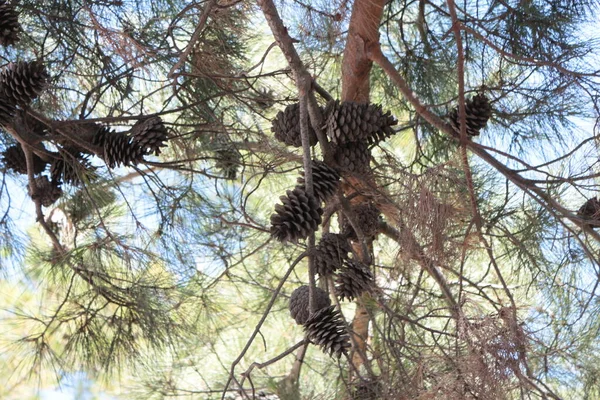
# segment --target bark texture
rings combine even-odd
[[[372,66],[372,62],[366,54],[365,49],[365,43],[378,43],[379,39],[379,26],[383,14],[383,10],[386,0],[355,0],[349,25],[347,44],[344,51],[342,66],[342,100],[363,103],[369,102],[369,94],[370,88],[369,77]]]
[[[365,43],[379,43],[379,27],[386,0],[355,0],[350,21],[347,43],[344,52],[342,67],[342,101],[352,101],[360,103],[369,103],[370,82],[369,78],[372,64],[365,50]],[[363,302],[359,299],[357,303],[357,308],[352,323],[353,341],[357,347],[353,349],[352,360],[357,370],[360,365],[368,361],[362,358],[366,353],[366,348],[370,318]],[[364,262],[370,256],[364,253],[362,246],[355,244],[355,250]],[[357,197],[353,202],[360,202],[363,198]]]

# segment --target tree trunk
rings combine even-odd
[[[344,52],[342,67],[342,101],[352,101],[362,103],[369,102],[370,83],[369,79],[372,63],[365,53],[365,42],[379,42],[379,27],[386,0],[355,0],[350,21],[347,42]],[[362,356],[366,354],[366,347],[370,318],[366,308],[360,303],[364,303],[357,300],[357,307],[352,324],[352,329],[354,333],[354,342],[357,348],[353,349],[352,361],[357,370],[365,361]],[[356,252],[363,260],[369,257],[362,253],[362,247],[358,245],[354,248]],[[355,204],[363,200],[360,196],[353,200]]]
[[[383,12],[383,10],[386,0],[355,0],[350,21],[347,42],[344,52],[342,66],[342,100],[364,103],[369,101],[370,84],[369,77],[372,65],[372,61],[366,56],[364,42],[373,42],[377,43],[379,40],[379,27]]]

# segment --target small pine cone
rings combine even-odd
[[[17,63],[9,63],[0,73],[0,86],[7,99],[13,104],[24,106],[29,105],[33,99],[37,98],[42,91],[47,87],[49,76],[43,64],[40,61],[28,62],[21,61]]]
[[[342,102],[336,100],[328,102],[325,112],[327,134],[332,142],[339,144],[350,142],[357,142],[366,141],[370,144],[384,140],[395,133],[391,126],[398,124],[396,120],[389,112],[383,113],[381,106],[373,104],[363,104],[351,102]]]
[[[22,174],[27,174],[27,167],[25,155],[20,145],[14,145],[7,148],[2,154],[2,161],[4,165],[7,169],[11,169],[16,172]],[[38,174],[44,171],[46,167],[47,163],[34,153],[33,156],[33,160],[34,174]]]
[[[55,203],[62,195],[62,190],[58,184],[49,180],[47,176],[43,175],[35,179],[36,188],[36,192],[35,196],[31,196],[31,192],[32,191],[28,190],[30,196],[34,199],[39,198],[43,207],[48,207]]]
[[[373,276],[368,266],[356,260],[346,260],[341,272],[337,276],[335,290],[336,295],[342,300],[347,299],[351,301],[355,298],[359,297],[362,293],[368,290],[372,285],[374,281]]]
[[[478,94],[471,99],[466,101],[465,109],[466,119],[466,131],[468,136],[478,136],[480,130],[486,126],[487,122],[491,116],[492,110],[490,103],[486,96],[481,94]],[[449,122],[455,131],[458,137],[460,134],[460,119],[458,107],[457,107],[449,114]]]
[[[363,142],[351,142],[336,146],[335,147],[334,158],[340,169],[344,171],[357,173],[360,174],[366,174],[369,172],[370,154],[367,143]]]
[[[21,28],[18,19],[18,13],[14,9],[13,5],[5,0],[0,0],[0,44],[5,47],[12,45],[20,40],[19,35]]]
[[[92,144],[103,148],[103,159],[109,168],[114,168],[122,165],[126,166],[131,165],[135,165],[143,160],[143,150],[138,146],[133,145],[130,139],[125,132],[112,132],[109,128],[103,127],[93,137]]]
[[[370,203],[364,203],[353,208],[353,212],[357,222],[363,234],[367,239],[375,237],[379,229],[379,220],[380,212],[374,204]],[[351,240],[358,240],[358,237],[347,217],[342,225],[342,234]]]
[[[592,228],[597,228],[600,224],[600,201],[595,197],[586,201],[579,209],[577,213],[580,218],[588,219],[598,224],[586,224]]]
[[[316,247],[315,262],[316,272],[322,277],[330,276],[335,273],[335,271],[342,267],[344,260],[348,260],[348,254],[351,250],[349,243],[342,235],[331,233],[325,233],[322,237]]]
[[[295,242],[299,239],[304,239],[311,233],[317,230],[318,226],[321,222],[321,216],[323,212],[319,205],[318,200],[313,196],[306,193],[302,188],[296,187],[293,191],[287,190],[287,196],[280,196],[282,203],[275,206],[275,212],[271,217],[271,235],[281,242],[290,241]]]
[[[297,324],[302,325],[308,320],[310,312],[309,305],[309,286],[303,285],[293,291],[290,298],[289,305],[290,314]],[[316,307],[317,311],[323,308],[331,305],[331,301],[327,292],[315,286],[315,293]]]
[[[133,126],[130,134],[133,144],[139,147],[141,152],[145,155],[151,154],[158,155],[161,153],[161,147],[165,147],[168,146],[164,143],[168,140],[167,130],[159,116],[153,117],[137,121]]]
[[[335,311],[335,306],[331,306],[322,309],[311,315],[304,325],[309,340],[320,347],[324,352],[338,357],[347,352],[351,345],[346,327],[341,319],[338,311]]]
[[[340,175],[335,170],[319,160],[313,160],[312,163],[313,188],[314,194],[320,202],[325,201],[331,197],[337,190],[340,178]],[[301,188],[305,191],[305,186],[304,171],[301,171],[301,177],[297,179],[297,181]]]
[[[301,147],[302,143],[300,127],[300,107],[298,102],[297,103],[287,106],[283,112],[279,112],[273,121],[271,131],[273,132],[276,139],[290,146],[297,147]],[[318,142],[316,134],[310,124],[308,124],[309,132],[309,142],[312,147]]]
[[[50,174],[52,182],[63,183],[79,186],[82,182],[94,180],[96,178],[95,169],[88,160],[81,153],[70,149],[65,150],[67,151],[61,151],[61,158],[56,159],[51,165],[50,170]]]
[[[221,134],[217,133],[210,138],[209,147],[214,153],[215,163],[215,168],[221,172],[222,176],[226,179],[232,180],[236,179],[238,171],[242,163],[242,157],[236,146],[226,134]]]
[[[225,179],[231,180],[235,180],[237,178],[237,174],[241,164],[241,156],[239,152],[234,146],[227,148],[223,148],[215,151],[216,160],[215,165],[216,168],[221,171]]]

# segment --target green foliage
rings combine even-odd
[[[295,186],[303,154],[274,140],[270,120],[298,97],[292,71],[275,44],[263,15],[244,2],[217,1],[195,38],[194,34],[210,2],[158,1],[26,1],[15,4],[24,33],[17,45],[0,51],[5,61],[41,59],[51,74],[50,88],[21,113],[44,127],[29,144],[43,143],[49,163],[78,141],[90,145],[97,124],[125,133],[143,116],[159,115],[168,129],[168,145],[159,156],[150,155],[134,167],[107,168],[100,152],[87,152],[95,177],[78,184],[62,183],[63,198],[50,207],[35,209],[27,195],[27,177],[4,171],[0,191],[0,326],[0,396],[26,398],[39,389],[56,386],[63,375],[83,372],[118,398],[222,398],[234,398],[241,384],[247,396],[262,391],[287,399],[348,399],[372,393],[381,398],[516,398],[575,397],[593,399],[600,396],[597,372],[600,304],[597,300],[598,248],[593,231],[569,216],[598,191],[596,138],[585,123],[598,116],[597,39],[585,30],[598,5],[587,1],[466,2],[457,5],[464,51],[458,50],[446,1],[387,1],[379,32],[382,49],[427,111],[444,118],[458,105],[458,60],[463,60],[466,96],[482,92],[492,99],[493,116],[469,148],[489,151],[507,171],[460,147],[461,143],[435,127],[401,92],[387,71],[375,66],[370,75],[370,99],[399,119],[397,135],[373,146],[370,177],[343,176],[348,202],[366,198],[385,205],[377,239],[368,245],[376,286],[355,303],[342,302],[340,308],[348,324],[360,309],[369,317],[368,362],[355,369],[345,356],[337,362],[312,345],[284,353],[304,338],[304,331],[289,316],[287,300],[294,289],[309,282],[306,257],[285,275],[309,243],[281,245],[270,237],[269,221],[279,197]],[[351,8],[348,1],[275,2],[301,57],[316,82],[335,98],[340,97]],[[318,233],[340,231],[345,212],[341,201],[333,200],[324,207],[325,222]],[[0,150],[27,138],[8,128],[0,133]],[[324,151],[315,145],[311,157],[321,158]],[[444,283],[458,306],[450,306]]]

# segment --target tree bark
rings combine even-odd
[[[355,0],[350,21],[347,41],[343,56],[342,67],[342,100],[363,103],[369,102],[370,83],[369,77],[372,66],[372,62],[367,56],[365,52],[365,43],[373,42],[377,43],[379,40],[379,27],[383,12],[383,10],[386,0]]]
[[[369,102],[370,88],[370,83],[369,79],[372,63],[365,51],[365,43],[379,42],[379,27],[386,0],[355,0],[353,7],[346,46],[344,52],[342,64],[342,101],[350,101],[364,103]],[[362,301],[357,301],[357,306],[352,324],[354,342],[357,348],[353,349],[352,361],[357,370],[362,364],[368,362],[362,358],[366,353],[366,348],[370,319],[369,314]],[[364,254],[361,245],[355,245],[355,251],[363,261],[369,258],[369,254]],[[352,203],[356,203],[365,200],[361,197],[356,197]]]

